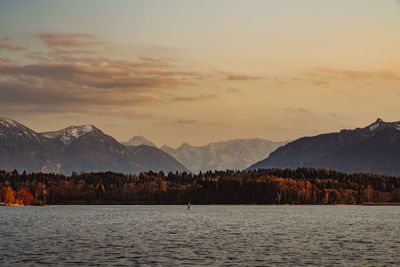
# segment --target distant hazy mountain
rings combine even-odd
[[[400,122],[385,122],[379,119],[376,122],[364,128],[359,128],[352,130],[343,130],[337,133],[324,134],[312,137],[304,137],[290,143],[282,147],[271,153],[269,157],[251,166],[249,169],[272,168],[322,167],[347,172],[367,172],[394,175],[400,175]]]
[[[135,136],[129,140],[125,142],[122,142],[122,144],[129,146],[135,146],[144,145],[154,147],[156,147],[156,145],[152,142],[147,139],[143,136]]]
[[[9,119],[0,119],[0,169],[26,171],[30,172],[34,171],[53,172],[69,174],[73,171],[112,171],[128,173],[132,173],[151,170],[156,171],[163,170],[164,172],[173,171],[183,171],[187,170],[183,165],[167,154],[159,149],[152,147],[145,146],[131,147],[125,146],[92,125],[72,126],[58,131],[41,133],[37,133],[19,123]]]
[[[273,142],[261,139],[236,139],[228,141],[212,143],[204,146],[192,146],[186,143],[175,149],[168,146],[163,146],[161,149],[171,155],[193,172],[212,170],[243,169],[260,160],[266,157],[277,148],[286,142]]]
[[[161,170],[166,173],[170,171],[176,172],[176,170],[181,171],[189,171],[188,169],[167,153],[153,146],[140,145],[138,146],[128,146],[128,148],[131,153],[131,157],[133,161],[142,168],[140,169],[157,171]]]

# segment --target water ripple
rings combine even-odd
[[[400,207],[348,206],[193,206],[191,211],[187,211],[186,206],[51,206],[47,207],[0,207],[0,266],[40,265],[84,266],[125,265],[170,265],[194,265],[301,266],[320,265],[374,266],[400,265]]]

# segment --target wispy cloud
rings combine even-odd
[[[53,62],[40,63],[25,65],[21,65],[2,63],[0,66],[0,75],[5,75],[16,78],[19,77],[29,77],[37,79],[44,79],[78,85],[82,87],[86,86],[107,89],[112,89],[136,91],[143,91],[143,88],[150,88],[154,89],[161,88],[171,88],[186,84],[192,84],[184,77],[193,75],[193,73],[188,73],[183,71],[165,70],[157,68],[141,68],[139,63],[128,61],[116,61],[107,59],[95,60],[92,62],[77,62],[71,63],[67,62],[63,63]]]
[[[27,49],[25,48],[15,44],[9,43],[0,43],[0,49],[5,49],[13,51],[23,51]]]
[[[51,51],[30,53],[30,64],[21,64],[13,62],[5,58],[0,58],[0,110],[10,111],[49,112],[78,113],[83,112],[93,113],[100,112],[106,113],[124,111],[125,114],[130,114],[136,107],[152,105],[158,103],[161,95],[185,85],[192,85],[195,78],[201,74],[182,70],[167,60],[157,59],[149,56],[139,55],[136,60],[125,59],[121,60],[104,57],[94,52],[90,53],[85,47],[90,45],[97,41],[93,35],[83,34],[49,34],[39,36],[51,47]]]
[[[394,33],[383,33],[368,31],[362,31],[361,34],[365,37],[369,38],[386,39],[397,39],[398,37],[398,35]]]
[[[331,85],[331,82],[326,80],[317,80],[313,81],[313,84],[318,86],[327,87]]]
[[[323,68],[315,68],[310,72],[311,76],[320,78],[324,81],[370,81],[374,80],[387,81],[400,81],[400,74],[389,70],[358,70],[341,68],[331,67],[325,67]]]
[[[234,72],[220,71],[216,71],[217,73],[222,75],[226,77],[224,78],[227,80],[235,81],[233,80],[258,80],[262,78],[263,77],[255,76],[251,75],[242,73]]]
[[[206,95],[188,96],[177,96],[172,99],[175,101],[189,102],[196,101],[205,101],[218,98],[217,97],[217,95],[213,94],[208,94],[210,95]]]
[[[366,37],[372,37],[376,35],[372,32],[370,31],[369,31],[364,31],[363,30],[362,35]]]
[[[89,34],[85,34],[75,33],[73,34],[40,34],[39,37],[50,47],[86,47],[95,45],[99,43],[96,39],[96,36]]]
[[[303,108],[286,108],[284,109],[286,112],[297,113],[303,113],[307,114],[311,113],[311,111],[307,109]]]
[[[138,58],[143,61],[154,62],[166,62],[170,60],[164,59],[160,59],[151,57],[146,55],[140,54],[139,53]]]
[[[190,120],[178,119],[176,122],[176,123],[181,124],[191,124],[198,123],[198,121],[196,120]]]
[[[106,113],[113,107],[123,107],[148,105],[156,103],[159,101],[156,97],[132,93],[123,93],[112,91],[106,91],[93,89],[89,90],[85,90],[64,84],[61,86],[54,82],[48,81],[45,84],[40,81],[26,80],[22,79],[21,81],[8,81],[0,80],[0,109],[14,110],[18,110],[22,107],[29,109],[34,112],[44,111],[49,112],[61,112],[72,113],[102,111]]]
[[[234,94],[241,93],[241,91],[237,89],[233,88],[228,88],[230,89],[225,90],[230,93],[236,93]]]

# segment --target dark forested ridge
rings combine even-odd
[[[347,174],[324,169],[300,168],[296,170],[284,169],[274,169],[251,171],[218,171],[195,175],[185,172],[181,173],[143,172],[138,175],[128,175],[110,172],[72,174],[71,176],[56,174],[35,173],[29,174],[24,173],[0,171],[1,202],[8,204],[14,203],[27,205],[36,204],[95,204],[183,204],[189,202],[196,204],[360,204],[368,202],[379,203],[400,203],[400,177],[395,177],[361,173]]]
[[[283,146],[274,151],[265,159],[249,167],[248,169],[288,168],[295,169],[299,167],[321,167],[349,173],[359,172],[391,175],[400,176],[400,121],[396,122],[386,122],[378,118],[375,122],[363,128],[357,128],[353,130],[341,130],[340,132],[323,134],[310,137],[305,137],[298,139]]]

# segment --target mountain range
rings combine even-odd
[[[194,146],[184,143],[175,149],[166,145],[158,149],[151,141],[142,136],[136,136],[127,141],[121,143],[92,125],[71,126],[57,131],[38,133],[11,119],[0,118],[0,169],[33,172],[50,172],[68,174],[74,171],[112,171],[126,173],[137,173],[141,171],[155,171],[174,172],[190,171],[196,173],[210,170],[243,169],[252,170],[256,169],[312,167],[326,168],[344,172],[361,172],[394,175],[400,175],[400,122],[386,122],[380,119],[365,127],[308,137],[304,137],[291,142],[273,142],[262,139],[237,139],[228,141],[211,143],[203,146]]]
[[[33,172],[51,172],[69,174],[73,171],[111,171],[127,173],[134,173],[151,170],[156,171],[161,170],[165,172],[174,171],[189,171],[184,166],[169,155],[161,150],[151,146],[143,145],[134,146],[124,145],[120,143],[112,137],[103,133],[102,131],[91,125],[72,126],[58,131],[38,133],[19,123],[13,120],[4,118],[0,118],[0,169]]]
[[[193,172],[197,173],[200,171],[204,172],[210,170],[241,170],[246,168],[252,164],[268,156],[273,151],[287,142],[274,142],[262,139],[235,139],[230,141],[217,142],[202,146],[192,146],[186,143],[184,143],[177,148],[166,146],[160,148],[175,158]]]
[[[400,175],[400,122],[386,122],[378,118],[375,122],[363,128],[357,128],[353,130],[341,130],[340,132],[324,134],[311,137],[304,137],[289,143],[273,152],[265,159],[249,167],[250,170],[255,169],[280,168],[317,167],[327,168],[339,171],[350,172],[358,172],[375,173],[391,175]]]

